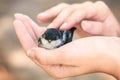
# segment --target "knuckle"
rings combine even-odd
[[[70,6],[66,6],[66,8],[62,10],[64,11],[73,12],[75,10],[76,10],[74,6],[72,5],[68,5]]]
[[[59,6],[66,7],[70,5],[66,3],[61,3],[57,5]]]
[[[81,4],[74,3],[76,4],[72,4],[73,7],[77,7]]]
[[[100,5],[106,7],[108,6],[102,1],[96,1],[95,3],[96,5]]]
[[[86,1],[85,4],[86,4],[90,5],[94,3],[91,1]]]
[[[69,6],[69,4],[65,3],[61,3],[57,6]]]
[[[88,7],[89,6],[93,5],[93,2],[91,1],[87,1],[81,4],[75,4],[71,5],[74,7],[72,8],[78,9],[82,8],[86,6]]]
[[[105,2],[101,1],[96,1],[95,4],[96,5],[103,9],[103,10],[107,10],[108,12],[109,9]]]
[[[94,3],[99,4],[106,4],[102,1],[97,1]]]

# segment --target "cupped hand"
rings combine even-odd
[[[59,48],[51,50],[47,50],[43,48],[38,47],[37,40],[46,29],[47,28],[41,27],[40,27],[31,20],[28,16],[20,14],[16,14],[15,17],[16,18],[14,22],[15,31],[16,31],[18,38],[27,54],[35,63],[41,67],[49,74],[53,77],[56,78],[63,78],[67,77],[80,75],[95,72],[103,72],[114,75],[114,76],[118,77],[119,73],[120,74],[118,69],[119,65],[119,61],[117,64],[117,60],[119,60],[120,53],[119,55],[120,49],[120,39],[116,37],[91,37],[83,38],[76,40],[73,41]]]
[[[19,40],[20,40],[21,43],[25,51],[26,51],[34,47],[37,47],[38,45],[38,39],[41,35],[46,29],[45,27],[39,27],[36,23],[32,21],[33,20],[28,17],[28,16],[21,14],[15,14],[15,19],[13,25],[14,23],[14,27]]]
[[[21,14],[17,13],[19,14],[15,14],[15,19],[13,23],[17,36],[22,46],[26,53],[26,55],[29,55],[29,50],[31,50],[33,48],[38,48],[38,41],[37,43],[38,39],[46,29],[45,27],[39,27],[36,23],[32,21],[33,20],[28,17],[28,16]],[[31,57],[30,58],[31,60],[41,67],[47,72],[50,74],[49,67],[48,65],[43,65],[39,63],[39,61]],[[42,48],[39,47],[40,50],[44,53],[46,53],[46,50]]]
[[[38,48],[34,48],[29,51],[29,56],[38,61],[38,63],[43,65],[50,66],[45,68],[50,72],[48,73],[54,77],[59,78],[63,78],[72,76],[76,76],[85,74],[97,72],[101,72],[105,73],[110,74],[118,78],[119,78],[119,71],[118,67],[120,67],[119,59],[120,53],[119,55],[120,49],[120,39],[116,37],[101,37],[97,36],[95,37],[89,37],[76,40],[69,43],[59,48],[52,50],[48,50],[44,52],[40,49]]]
[[[115,17],[112,13],[111,11],[105,3],[101,1],[97,1],[93,3],[94,2],[87,1],[87,2],[76,4],[70,4],[62,3],[47,10],[48,11],[43,12],[38,15],[38,20],[42,22],[51,22],[51,24],[47,26],[50,27],[51,27],[63,29],[69,29],[74,26],[77,26],[75,27],[80,28],[81,26],[82,30],[83,30],[88,33],[95,35],[99,35],[112,36],[120,36],[120,27],[118,22]]]

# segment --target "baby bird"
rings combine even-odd
[[[59,30],[54,28],[50,28],[45,31],[39,39],[38,42],[38,46],[41,47],[48,49],[54,49],[59,47],[67,43],[72,41],[73,35],[76,28],[74,27],[69,30]]]

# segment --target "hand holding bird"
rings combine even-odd
[[[58,48],[52,50],[48,50],[40,47],[38,47],[38,40],[41,35],[46,31],[46,28],[42,27],[40,27],[31,20],[28,16],[20,14],[16,14],[15,16],[16,18],[14,22],[14,25],[16,33],[23,47],[26,52],[28,57],[47,72],[48,74],[57,79],[73,76],[74,76],[96,72],[97,71],[106,73],[111,74],[116,77],[119,78],[119,71],[116,67],[120,65],[114,62],[118,62],[119,58],[120,46],[120,39],[116,37],[111,37],[99,36],[83,38],[76,40],[73,41],[65,45]],[[104,56],[100,59],[98,58],[101,56]],[[112,65],[115,64],[114,66]],[[109,42],[109,46],[108,44]],[[114,55],[113,53],[114,51]],[[118,72],[116,72],[117,70]],[[115,47],[117,48],[114,48]]]

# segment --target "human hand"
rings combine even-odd
[[[15,19],[14,24],[15,30],[20,41],[24,49],[29,57],[37,64],[45,70],[49,74],[55,78],[62,78],[66,77],[73,76],[90,73],[95,72],[103,72],[114,75],[115,76],[118,78],[119,74],[119,69],[116,67],[119,67],[119,59],[120,45],[119,47],[120,42],[119,38],[113,37],[89,37],[76,40],[65,45],[59,48],[52,50],[47,50],[43,48],[37,47],[37,43],[38,37],[47,29],[43,27],[38,27],[38,25],[36,24],[27,16],[19,14],[16,15],[16,21]]]
[[[49,74],[54,77],[57,78],[63,78],[73,76],[77,76],[90,73],[100,72],[110,74],[114,76],[115,77],[120,79],[119,74],[120,76],[120,71],[119,66],[120,68],[120,62],[119,58],[120,54],[120,39],[116,37],[86,37],[88,38],[84,38],[73,41],[59,48],[53,50],[49,50],[42,52],[44,51],[38,48],[34,48],[29,51],[28,50],[29,55],[27,55],[33,59],[37,60],[39,64],[45,65],[47,66],[46,68]]]
[[[64,3],[58,5],[53,7],[50,9],[46,11],[39,14],[38,16],[38,20],[42,22],[51,22],[51,24],[47,26],[50,27],[51,27],[63,29],[69,29],[74,26],[78,27],[76,28],[81,28],[86,32],[90,34],[97,35],[114,36],[120,36],[120,27],[118,22],[115,17],[112,13],[111,11],[104,2],[100,1],[98,1],[94,3],[89,1],[90,2],[86,2],[78,4],[72,4],[72,5]]]
[[[39,42],[37,42],[39,37],[43,34],[46,29],[45,27],[40,27],[27,16],[22,14],[15,14],[15,19],[13,23],[17,36],[24,50],[25,50],[26,54],[26,55],[30,55],[28,54],[27,53],[29,53],[29,49],[30,50],[33,48],[38,48],[38,43]],[[32,60],[34,62],[39,66],[44,69],[47,73],[51,74],[51,77],[52,75],[55,79],[55,77],[50,71],[51,67],[52,67],[54,66],[44,65],[40,64],[38,60],[37,61],[35,57],[35,59],[31,57],[30,57]],[[41,48],[39,47],[43,53],[46,53],[46,50],[43,48]],[[60,79],[56,79],[54,80],[58,80]]]
[[[15,30],[19,40],[20,40],[21,43],[23,47],[26,52],[30,49],[34,47],[37,47],[38,45],[38,40],[39,38],[46,29],[45,27],[39,27],[36,23],[32,21],[33,20],[28,17],[28,16],[21,14],[15,14],[15,19],[13,23],[14,25]]]
[[[46,29],[45,27],[40,27],[27,16],[22,14],[15,14],[15,19],[13,23],[17,36],[22,46],[26,53],[26,55],[28,55],[27,52],[33,48],[36,48],[34,47],[38,48],[38,43],[39,42],[37,42],[39,37],[43,34]],[[41,64],[35,59],[31,58],[33,62],[34,62],[42,68],[47,72],[50,73],[49,70],[47,70],[49,66],[48,65],[46,66]],[[41,48],[39,47],[43,53],[47,53],[44,51],[47,51],[43,48]]]

